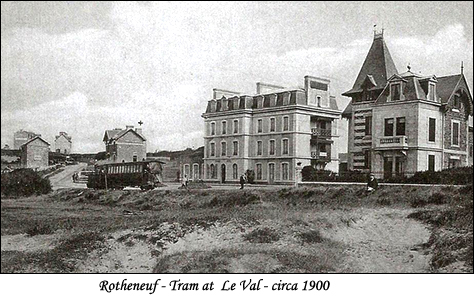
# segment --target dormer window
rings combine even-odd
[[[431,83],[429,85],[428,98],[429,100],[434,101],[437,99],[435,97],[436,93],[436,88],[435,84]]]
[[[461,105],[460,98],[461,97],[457,94],[455,94],[454,97],[453,104],[453,108],[455,109],[459,109]]]
[[[391,100],[393,101],[400,100],[401,96],[401,85],[400,83],[396,83],[391,85]]]

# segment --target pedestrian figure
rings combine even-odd
[[[246,183],[246,178],[244,174],[243,173],[240,177],[240,189],[243,189],[244,187],[245,181]]]
[[[184,174],[182,181],[182,187],[186,188],[187,190],[188,182],[187,174]]]
[[[378,187],[378,183],[377,180],[373,174],[371,174],[370,173],[369,178],[367,185],[367,192],[371,192],[375,191]]]

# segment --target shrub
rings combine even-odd
[[[335,175],[332,171],[328,170],[316,170],[311,166],[305,166],[302,170],[302,175],[303,181],[315,181],[324,182],[333,181],[337,180]]]
[[[321,243],[324,239],[319,231],[315,230],[311,230],[311,231],[300,233],[297,236],[301,239],[303,243],[313,244],[314,243]]]
[[[245,240],[250,242],[253,243],[270,243],[275,242],[279,240],[279,236],[274,229],[269,228],[265,227],[266,228],[259,228],[254,230],[243,236]]]
[[[37,195],[46,194],[52,191],[49,179],[42,178],[39,174],[31,169],[18,169],[9,173],[5,173],[1,175],[1,194],[7,197],[30,196],[35,194]]]
[[[26,230],[26,234],[28,234],[29,236],[42,235],[47,234],[51,234],[55,231],[50,226],[46,224],[42,224],[36,223],[34,226]]]
[[[254,184],[255,182],[255,173],[254,171],[249,169],[250,170],[247,170],[245,174],[246,174],[247,182],[250,184]]]
[[[252,192],[244,192],[242,193],[234,193],[224,194],[218,197],[214,197],[209,203],[204,206],[206,207],[227,207],[246,206],[252,204],[256,204],[260,202],[260,197]]]

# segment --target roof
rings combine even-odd
[[[26,146],[28,144],[37,139],[39,139],[49,146],[50,144],[46,141],[40,136],[36,136],[32,138],[20,146],[22,147]]]
[[[397,74],[398,72],[387,46],[383,38],[383,35],[375,35],[372,45],[365,60],[354,84],[351,90],[348,91],[342,94],[349,97],[352,94],[362,92],[362,85],[368,76],[372,83],[376,83],[376,87],[381,89],[384,88],[387,81],[393,74]]]
[[[66,138],[68,141],[68,142],[72,142],[71,139],[72,141],[72,137],[71,137],[65,133],[64,132],[60,132],[60,134],[55,136],[56,141],[59,137],[61,137],[62,136]]]
[[[128,128],[130,129],[116,130],[106,130],[104,136],[103,141],[117,140],[123,136],[127,133],[131,131],[145,141],[146,141],[146,138],[141,134],[136,131],[132,128]]]
[[[439,98],[440,96],[442,104],[443,103],[447,103],[457,86],[462,77],[462,74],[458,74],[456,75],[452,75],[448,76],[440,77],[437,78],[438,81],[437,86],[437,92]]]

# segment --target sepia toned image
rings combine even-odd
[[[1,273],[243,273],[247,274],[392,273],[473,273],[473,2],[30,2],[2,1],[1,14]]]

